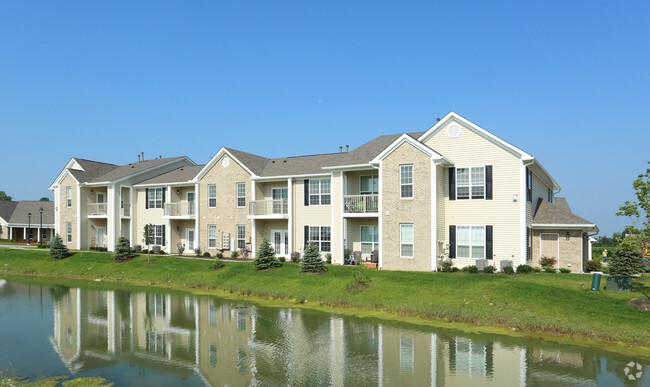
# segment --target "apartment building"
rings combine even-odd
[[[380,136],[354,149],[335,153],[279,158],[268,158],[223,147],[204,165],[197,165],[186,157],[148,160],[122,166],[72,159],[50,188],[55,191],[57,229],[68,243],[79,249],[101,243],[110,249],[115,245],[116,235],[125,235],[135,244],[140,243],[144,224],[155,224],[155,244],[171,254],[183,245],[187,254],[198,247],[213,254],[241,251],[253,254],[263,237],[269,238],[278,256],[289,257],[292,252],[301,253],[308,242],[315,242],[323,255],[330,254],[333,264],[345,264],[353,252],[362,259],[374,259],[383,270],[437,270],[443,260],[451,259],[458,268],[480,262],[500,267],[509,263],[538,265],[542,256],[555,258],[558,266],[582,272],[584,262],[591,257],[589,236],[599,232],[596,225],[572,213],[567,201],[556,196],[561,187],[536,158],[452,111],[426,131]]]

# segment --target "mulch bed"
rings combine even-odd
[[[629,305],[643,311],[650,311],[650,298],[646,297],[642,297],[640,298],[636,298],[629,301]]]

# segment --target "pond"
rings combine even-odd
[[[44,376],[71,375],[78,377],[102,376],[120,386],[216,386],[227,385],[294,386],[315,385],[351,386],[367,385],[388,386],[548,385],[650,386],[650,365],[648,360],[538,340],[528,340],[496,335],[468,334],[376,319],[352,317],[300,308],[276,308],[261,306],[251,302],[151,289],[137,289],[94,283],[80,284],[13,277],[5,277],[0,283],[0,372],[35,378]]]

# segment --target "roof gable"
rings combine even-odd
[[[210,160],[201,170],[196,176],[195,179],[198,181],[202,179],[216,164],[224,155],[227,155],[253,177],[257,176],[251,169],[236,157],[233,154],[228,148],[222,147]],[[245,154],[250,155],[244,152],[236,151],[239,155]]]
[[[394,151],[399,148],[402,144],[407,143],[413,146],[430,157],[435,160],[444,160],[444,157],[436,152],[432,149],[407,134],[404,134],[400,136],[374,158],[371,162],[373,164],[379,164],[380,162]]]

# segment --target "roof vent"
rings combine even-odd
[[[349,145],[346,145],[346,152],[349,152]]]
[[[283,163],[286,163],[286,160],[283,160]]]
[[[139,153],[138,156],[138,163],[142,162],[141,161]]]
[[[341,154],[342,152],[342,148],[344,147],[340,146],[339,145],[339,150]]]
[[[451,123],[451,124],[447,126],[447,134],[449,138],[456,138],[460,135],[461,131],[461,129],[459,125],[455,123]]]

